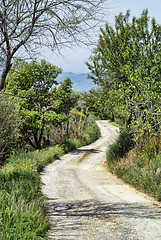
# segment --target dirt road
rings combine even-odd
[[[49,206],[49,216],[51,224],[51,229],[49,232],[49,239],[61,239],[88,240],[86,239],[95,240],[142,240],[161,240],[161,205],[144,194],[140,193],[107,171],[105,160],[106,147],[115,139],[118,133],[117,128],[111,125],[106,121],[97,121],[103,137],[90,145],[78,149],[64,156],[46,167],[41,176],[44,183],[43,190],[44,194],[47,195]]]

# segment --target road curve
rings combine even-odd
[[[105,162],[106,148],[116,137],[118,133],[118,129],[110,124],[106,121],[96,121],[102,133],[102,138],[87,146],[78,149],[61,157],[61,160],[57,160],[45,167],[44,171],[40,174],[44,184],[42,187],[43,193],[47,196],[48,204],[48,213],[51,225],[51,229],[49,232],[49,239],[86,240],[126,240],[161,240],[161,205],[146,195],[137,191],[133,188],[126,184],[115,176],[108,172]]]

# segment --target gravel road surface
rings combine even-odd
[[[109,121],[96,121],[101,130],[102,137],[94,143],[76,150],[64,156],[45,167],[41,175],[42,181],[46,184],[42,186],[43,192],[47,197],[48,203],[48,213],[51,225],[51,229],[49,232],[49,239],[53,239],[60,240],[64,239],[85,240],[132,240],[161,240],[161,204],[153,199],[129,186],[108,171],[105,162],[106,149],[109,144],[112,143],[118,134],[118,129],[107,122]]]

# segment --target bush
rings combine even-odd
[[[86,120],[85,120],[83,129],[82,130],[79,136],[75,138],[71,139],[66,139],[62,141],[59,145],[63,150],[66,153],[70,151],[72,151],[81,146],[90,144],[91,143],[98,139],[100,136],[101,135],[100,132],[98,125],[95,123],[94,116],[90,115],[89,116]]]
[[[39,173],[46,165],[62,155],[66,152],[73,150],[82,145],[87,144],[99,135],[99,130],[96,134],[92,132],[98,130],[98,129],[94,121],[89,121],[84,130],[85,132],[88,126],[88,129],[94,129],[86,133],[85,133],[74,139],[67,139],[60,144],[43,150],[38,150],[13,156],[12,158],[8,159],[8,163],[3,166],[0,171],[0,203],[0,240],[8,240],[23,239],[30,240],[47,239],[47,232],[49,228],[49,222],[45,212],[46,201],[41,191],[41,182],[40,178]],[[93,127],[90,128],[90,123]]]
[[[109,167],[113,167],[111,166],[114,165],[118,162],[120,158],[124,157],[129,151],[132,145],[132,141],[131,134],[128,130],[121,130],[119,135],[115,142],[108,147],[106,157],[107,155],[107,163]]]
[[[129,183],[138,189],[142,190],[147,193],[153,196],[158,198],[158,200],[161,200],[161,191],[160,193],[161,187],[161,180],[159,176],[157,176],[151,172],[141,169],[138,167],[132,164],[125,164],[123,161],[122,163],[118,163],[116,167],[115,165],[114,171],[117,175],[117,176],[121,178],[127,183]]]
[[[1,96],[0,101],[0,163],[4,162],[7,157],[9,156],[13,149],[15,149],[19,143],[19,128],[21,124],[21,122],[18,114],[18,110],[16,105],[13,100],[11,100],[8,102],[6,102]]]

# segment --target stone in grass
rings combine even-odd
[[[156,172],[156,176],[160,175],[161,173],[161,167],[160,167],[158,168],[157,168]]]

